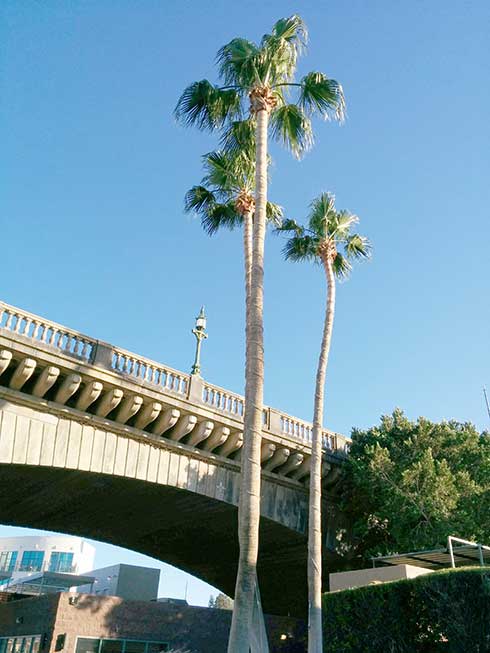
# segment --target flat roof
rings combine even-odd
[[[452,567],[449,547],[444,548],[429,550],[375,557],[371,558],[374,567],[379,566],[386,566],[403,564],[414,565],[434,570]],[[477,546],[465,545],[453,546],[453,551],[455,566],[460,566],[481,565],[480,556],[480,550]],[[490,550],[486,547],[481,546],[481,554],[485,565],[490,564]]]
[[[45,571],[16,578],[11,580],[11,586],[30,585],[37,585],[45,587],[53,586],[70,588],[93,583],[96,577],[90,576],[78,575],[58,572]]]

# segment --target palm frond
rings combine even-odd
[[[264,35],[262,42],[262,51],[265,63],[264,83],[272,87],[278,84],[283,84],[291,81],[294,76],[297,64],[297,52],[286,40],[270,35]]]
[[[295,15],[288,18],[279,19],[274,26],[271,34],[264,35],[261,42],[261,50],[264,60],[264,68],[265,72],[264,83],[270,86],[288,82],[293,79],[296,69],[298,57],[305,48],[307,40],[307,32],[305,24],[300,17]]]
[[[352,268],[351,264],[349,262],[339,251],[337,254],[333,262],[333,268],[335,276],[339,278],[339,279],[343,279],[347,278]]]
[[[318,243],[316,239],[308,235],[295,235],[286,241],[283,250],[284,255],[287,260],[296,261],[313,260],[314,262],[317,258],[317,249]]]
[[[252,117],[245,120],[232,121],[222,134],[220,142],[222,148],[234,156],[240,153],[244,153],[251,159],[255,159],[255,121]]]
[[[193,83],[186,88],[179,99],[174,112],[175,118],[186,126],[194,125],[203,130],[212,130],[223,127],[226,122],[241,117],[241,96],[236,90],[230,89],[225,90],[213,85],[207,80],[202,80]]]
[[[216,59],[219,69],[219,73],[225,84],[234,85],[247,89],[256,84],[261,83],[261,53],[259,48],[252,42],[242,38],[235,38],[219,50],[217,54]]]
[[[236,211],[233,200],[227,203],[220,203],[209,207],[209,210],[202,214],[201,219],[201,223],[205,231],[210,235],[214,235],[219,229],[224,228],[232,230],[242,224],[242,216]]]
[[[208,211],[212,206],[216,204],[216,197],[214,193],[206,187],[201,185],[197,186],[193,186],[186,194],[184,200],[184,208],[186,212],[194,212],[199,213]]]
[[[302,108],[309,113],[317,112],[323,117],[328,120],[333,118],[342,123],[345,117],[345,100],[342,87],[337,81],[328,78],[325,74],[318,72],[311,72],[301,79],[300,86],[301,86],[299,103]]]
[[[290,149],[294,155],[298,158],[309,149],[313,144],[313,134],[310,120],[301,109],[301,108],[294,104],[288,104],[278,108],[272,112],[270,121],[272,137]]]
[[[268,222],[272,224],[277,228],[281,226],[283,222],[282,217],[283,219],[283,207],[277,204],[268,201],[266,205],[266,218]]]
[[[329,192],[324,192],[314,199],[310,206],[310,212],[308,220],[309,229],[320,238],[330,237],[337,226],[337,218],[335,208],[335,196]]]
[[[227,152],[218,150],[204,155],[203,160],[204,166],[206,173],[202,180],[203,184],[214,186],[215,190],[218,194],[224,195],[234,192],[236,193],[245,188],[250,189],[253,187],[253,182],[255,167],[255,162],[244,155],[240,153],[233,155]]]
[[[275,37],[283,39],[289,43],[300,53],[307,46],[308,38],[308,33],[307,26],[299,15],[293,15],[287,18],[282,18],[277,21],[273,27],[272,33]]]
[[[347,257],[356,259],[369,258],[371,254],[372,247],[370,241],[365,237],[358,234],[352,234],[346,239],[344,247]]]
[[[278,232],[294,232],[294,236],[302,237],[305,233],[304,227],[300,225],[293,219],[288,218],[282,221],[280,226],[275,230]]]

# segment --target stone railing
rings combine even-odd
[[[50,346],[67,354],[88,361],[92,358],[95,346],[97,341],[65,327],[4,303],[0,301],[0,327],[12,332]]]
[[[93,339],[63,326],[4,303],[0,301],[0,331],[5,330],[34,341],[44,347],[52,348],[65,355],[98,367],[103,367],[139,383],[153,385],[163,393],[181,397],[203,405],[243,423],[244,409],[244,397],[182,372],[101,341]],[[312,436],[312,424],[266,406],[263,412],[264,431],[292,440],[310,445]],[[323,447],[328,451],[343,453],[348,450],[349,440],[342,435],[326,430],[323,434]],[[199,380],[199,394],[192,391],[192,379]]]
[[[189,376],[181,372],[177,371],[145,358],[140,357],[119,348],[113,348],[111,360],[111,368],[116,371],[142,381],[153,384],[165,391],[170,391],[182,395],[187,395],[189,384]]]

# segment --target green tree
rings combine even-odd
[[[263,283],[264,249],[267,195],[268,133],[291,149],[298,157],[313,144],[310,114],[317,113],[325,118],[343,119],[344,97],[340,84],[319,72],[311,72],[296,83],[294,79],[298,58],[307,43],[307,30],[301,18],[295,15],[276,22],[271,33],[263,36],[259,45],[242,38],[235,38],[219,50],[217,58],[221,85],[213,85],[207,80],[196,81],[184,90],[175,110],[176,119],[208,131],[225,127],[249,113],[255,121],[256,162],[255,211],[253,226],[250,299],[246,320],[246,343],[244,449],[242,459],[242,477],[239,512],[239,532],[240,552],[235,591],[235,604],[228,648],[229,653],[249,653],[249,635],[255,591],[260,511],[260,488],[261,468],[260,461],[263,397],[264,362],[263,353]],[[286,93],[297,90],[297,103],[289,103]]]
[[[346,211],[336,211],[333,194],[323,193],[312,202],[307,227],[301,226],[292,220],[285,220],[280,230],[293,234],[284,247],[285,258],[294,261],[312,261],[321,265],[326,275],[327,287],[326,309],[315,386],[311,460],[310,467],[309,521],[308,530],[308,592],[309,634],[308,649],[309,653],[319,653],[323,650],[322,637],[321,593],[322,587],[321,480],[324,398],[327,367],[335,313],[336,277],[345,278],[351,270],[351,260],[357,258],[367,258],[370,252],[370,245],[367,239],[350,230],[358,221],[358,217]]]
[[[412,422],[398,409],[390,416],[382,416],[380,425],[366,430],[354,429],[350,455],[346,466],[347,482],[343,505],[353,523],[353,543],[350,555],[355,566],[366,564],[371,556],[435,548],[446,546],[448,534],[486,543],[490,529],[490,440],[487,433],[480,435],[472,424],[453,421],[432,422],[422,417]]]

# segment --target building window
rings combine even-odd
[[[18,552],[16,551],[4,551],[0,553],[0,571],[5,571],[10,572],[14,570],[17,558]]]
[[[24,551],[19,569],[21,571],[41,571],[43,563],[44,557],[44,551]]]
[[[168,642],[159,642],[135,640],[115,639],[104,639],[84,638],[78,637],[77,641],[75,653],[163,653],[170,650]]]
[[[54,572],[62,572],[71,573],[73,570],[73,559],[74,555],[73,553],[59,552],[52,552],[50,558],[49,567],[49,571]]]
[[[40,647],[41,635],[35,635],[37,636],[19,637],[4,637],[0,638],[0,653],[38,653]]]

